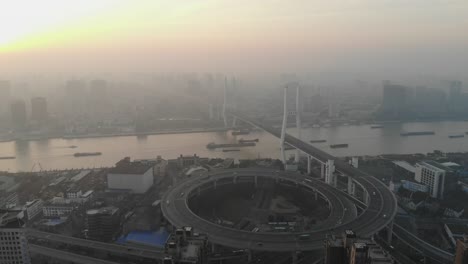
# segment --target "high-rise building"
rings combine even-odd
[[[0,210],[0,263],[5,264],[27,264],[31,263],[30,257],[29,253],[28,242],[26,238],[24,229],[23,228],[24,224],[22,220],[23,216],[23,212],[19,210]]]
[[[406,109],[407,105],[406,101],[408,88],[404,86],[392,84],[390,81],[384,81],[383,88],[382,112],[385,117],[392,118],[399,118],[403,117],[403,115]]]
[[[31,99],[31,118],[32,120],[41,121],[46,121],[48,118],[47,102],[46,98],[42,97],[36,97]]]
[[[458,81],[451,81],[450,84],[449,89],[449,93],[448,102],[449,110],[453,113],[459,113],[463,111],[466,107],[466,101],[464,100],[464,96],[462,92],[462,82]]]
[[[26,127],[27,118],[26,105],[24,101],[22,100],[17,100],[11,103],[11,121],[15,129],[22,129]]]
[[[431,161],[427,161],[425,162],[421,162],[416,165],[415,180],[418,182],[428,186],[429,188],[429,193],[431,197],[436,198],[443,199],[445,180],[445,175],[446,171],[444,170],[442,166],[435,162]]]
[[[10,92],[11,86],[11,85],[9,81],[5,80],[0,80],[0,116],[6,115],[8,111],[8,107],[10,99],[10,95],[11,91]]]
[[[86,83],[81,80],[68,80],[65,86],[65,96],[64,100],[65,106],[65,113],[70,117],[75,117],[79,116],[85,112],[86,108],[85,109],[86,95]]]
[[[109,109],[108,90],[108,84],[106,80],[92,80],[90,83],[90,87],[88,99],[89,108],[92,112],[94,117],[98,118],[102,118],[102,114],[106,113]]]
[[[103,208],[88,210],[86,213],[86,235],[87,239],[96,240],[107,242],[112,241],[117,232],[119,228],[120,218],[120,212],[118,208],[114,207],[103,207]]]
[[[338,238],[331,238],[326,240],[325,245],[326,249],[325,264],[345,264],[347,255],[346,248],[342,239]]]
[[[468,264],[468,237],[466,236],[462,239],[464,240],[457,240],[456,247],[456,251],[455,260],[454,264]]]

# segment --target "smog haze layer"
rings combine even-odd
[[[305,72],[329,70],[386,73],[411,73],[465,75],[468,61],[468,2],[463,0],[384,0],[278,1],[216,0],[168,1],[164,0],[114,1],[108,0],[60,1],[56,0],[34,1],[21,0],[3,2],[0,17],[0,70],[5,73],[14,74],[28,72],[66,72],[77,73],[100,72],[172,72],[176,71],[195,72]]]

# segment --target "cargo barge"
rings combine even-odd
[[[247,130],[240,130],[238,131],[232,131],[232,133],[230,133],[234,136],[241,135],[247,135],[251,132]]]
[[[415,132],[403,132],[399,134],[402,136],[412,136],[429,135],[433,135],[436,133],[432,131],[417,131]]]
[[[310,140],[310,143],[323,143],[327,141],[328,140]]]
[[[346,148],[350,145],[348,144],[334,144],[330,145],[330,148]]]
[[[98,156],[103,154],[100,152],[84,152],[82,153],[75,153],[74,156],[77,157],[92,156]]]
[[[257,139],[244,139],[240,138],[242,139],[238,140],[239,143],[248,143],[255,142],[259,142],[259,141],[258,137]]]
[[[246,143],[241,143],[225,144],[208,143],[206,147],[209,149],[223,148],[238,147],[249,147],[256,146],[256,144],[252,142],[248,142]]]
[[[238,152],[241,150],[239,149],[224,149],[221,151],[226,152]]]
[[[0,157],[0,161],[1,160],[16,159],[16,157],[15,156],[3,156],[5,157]]]

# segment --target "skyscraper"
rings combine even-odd
[[[79,116],[85,112],[86,90],[86,83],[81,80],[70,80],[66,82],[65,91],[65,96],[64,100],[65,104],[65,113],[70,117],[75,117]]]
[[[28,246],[28,242],[26,238],[24,229],[23,228],[24,224],[22,220],[23,216],[23,211],[7,210],[0,209],[0,263],[5,264],[17,264],[15,263],[27,264],[31,263]]]
[[[9,81],[5,80],[0,80],[0,116],[5,115],[7,114],[8,110],[9,101],[10,101],[11,85]]]
[[[36,97],[31,99],[31,118],[32,120],[41,121],[45,121],[48,119],[47,102],[46,98],[42,97]]]
[[[24,129],[26,126],[27,118],[26,105],[24,101],[22,100],[15,100],[11,105],[11,121],[14,128],[15,129]]]
[[[90,83],[89,100],[88,98],[89,109],[93,112],[93,116],[99,118],[101,114],[105,113],[108,109],[109,108],[107,92],[108,86],[108,84],[106,80],[92,80]]]
[[[384,81],[383,88],[382,112],[385,117],[390,118],[399,118],[403,117],[403,115],[407,106],[406,100],[407,96],[407,92],[408,88],[404,86],[392,84],[390,81]]]

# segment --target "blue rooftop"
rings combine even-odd
[[[151,246],[164,247],[166,242],[169,237],[170,234],[164,229],[160,229],[159,231],[133,231],[129,233],[125,236],[120,237],[117,241],[117,243],[121,244],[130,243],[150,245]]]

